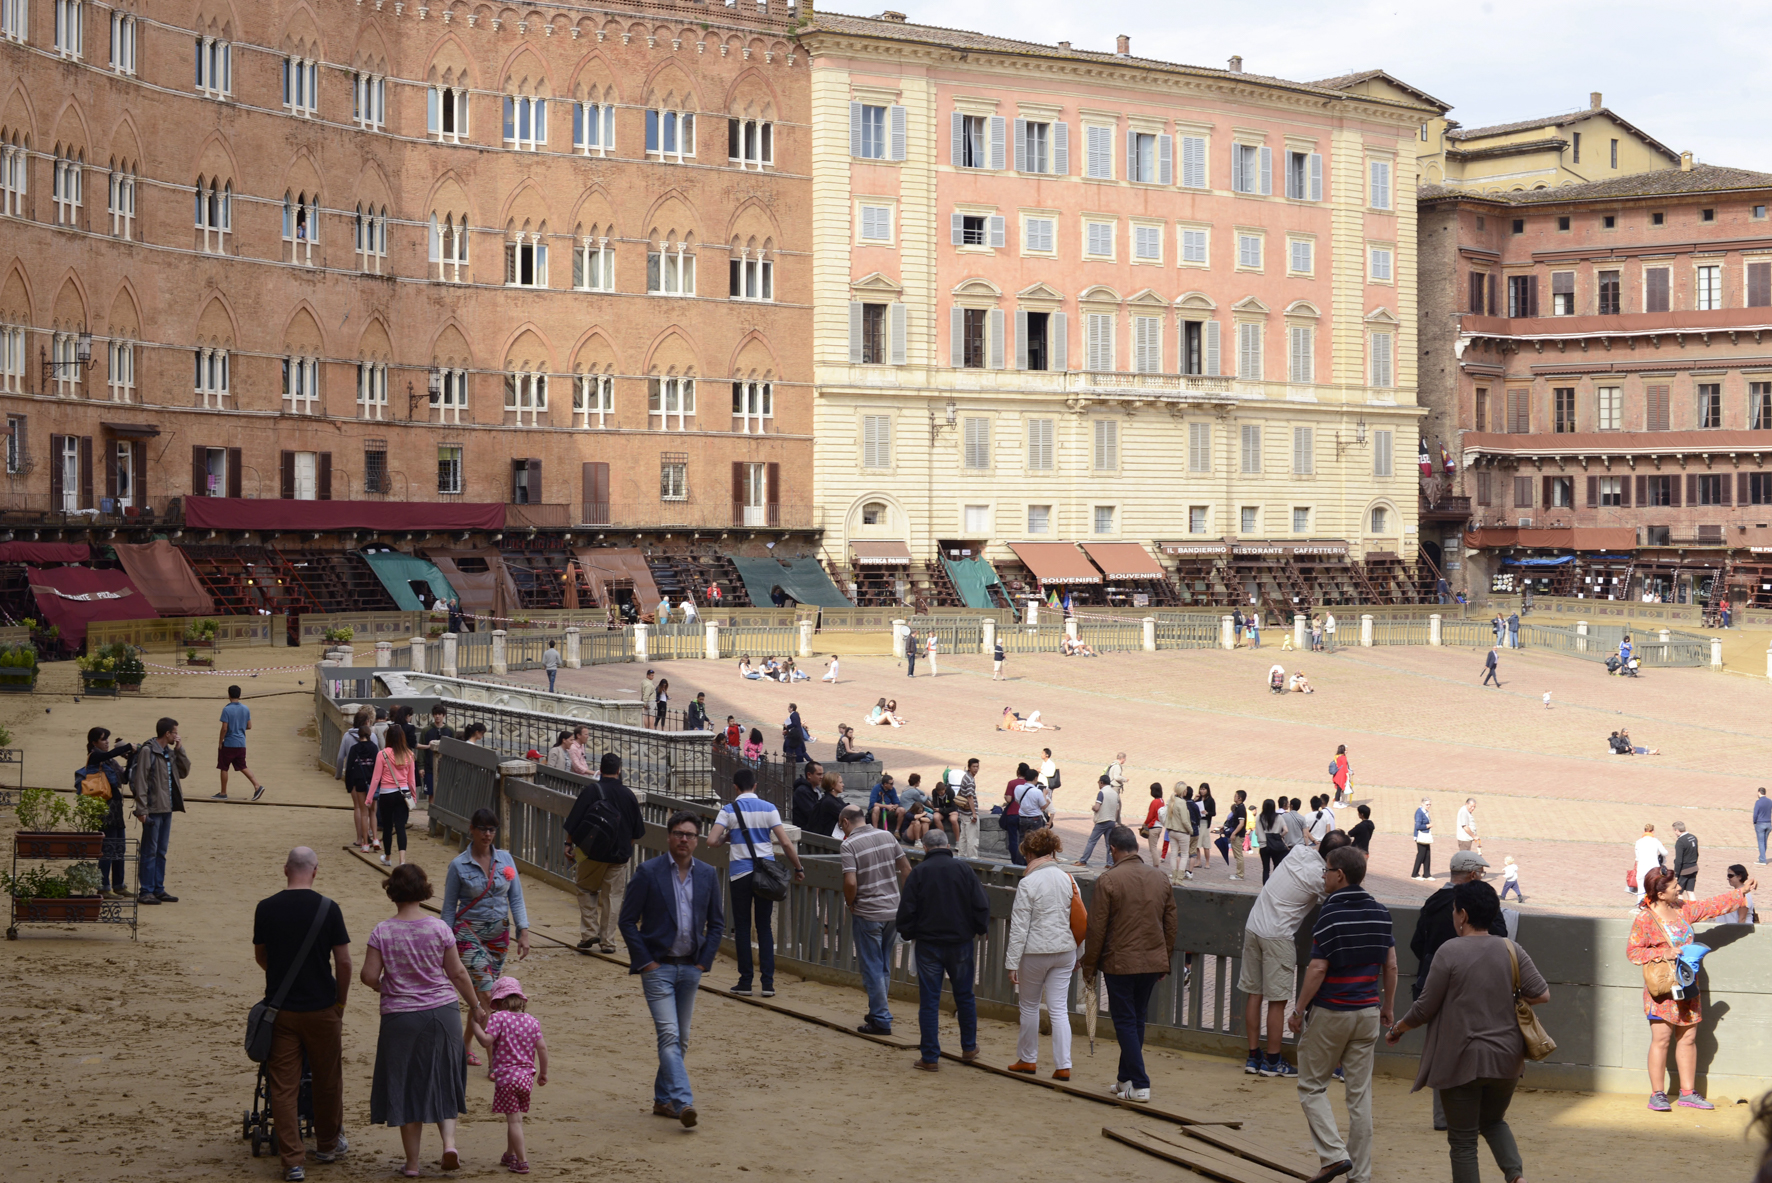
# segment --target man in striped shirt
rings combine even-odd
[[[761,972],[761,990],[763,997],[774,997],[774,941],[772,929],[773,901],[755,892],[754,860],[774,862],[773,844],[777,841],[794,869],[795,882],[803,881],[804,873],[795,845],[787,835],[777,808],[754,793],[755,775],[750,768],[741,768],[732,776],[736,798],[719,812],[707,840],[709,848],[729,843],[733,848],[729,857],[730,892],[739,980],[729,992],[743,997],[752,995],[753,973],[751,926],[754,915]]]
[[[1375,1047],[1380,1030],[1391,1023],[1398,972],[1391,914],[1361,887],[1368,863],[1365,855],[1352,845],[1336,848],[1327,857],[1323,880],[1327,894],[1314,929],[1311,957],[1290,1026],[1297,1035],[1308,1011],[1311,1021],[1299,1043],[1298,1091],[1322,1169],[1310,1183],[1324,1183],[1346,1173],[1351,1183],[1370,1183],[1372,1130],[1371,1087]],[[1350,1129],[1344,1140],[1325,1089],[1338,1066],[1343,1070]]]

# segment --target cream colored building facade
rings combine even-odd
[[[1415,99],[1359,96],[1328,87],[1134,58],[1038,45],[905,23],[819,14],[800,37],[812,54],[815,436],[814,486],[829,559],[845,564],[855,541],[904,541],[919,561],[946,545],[972,545],[1001,562],[1013,541],[1346,542],[1352,554],[1416,551],[1416,129],[1437,111]]]

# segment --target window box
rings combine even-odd
[[[50,860],[55,859],[83,860],[100,858],[103,835],[101,831],[20,831],[15,834],[15,852],[17,858]]]

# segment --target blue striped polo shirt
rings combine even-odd
[[[774,828],[783,824],[778,810],[771,804],[759,798],[752,791],[741,795],[721,810],[715,822],[727,829],[730,852],[730,878],[735,880],[752,872],[751,843],[760,859],[773,861],[772,845]],[[736,809],[743,817],[742,829],[738,818],[733,815]]]
[[[1310,959],[1327,961],[1327,973],[1311,1004],[1332,1010],[1352,1011],[1381,1006],[1381,976],[1394,942],[1392,917],[1387,908],[1360,887],[1346,887],[1326,897],[1314,928]]]

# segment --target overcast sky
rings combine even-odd
[[[1451,117],[1472,128],[1585,108],[1590,90],[1603,92],[1606,105],[1675,151],[1692,150],[1704,162],[1772,171],[1772,141],[1765,132],[1772,83],[1763,48],[1772,40],[1772,5],[1744,0],[1715,0],[1697,5],[1666,0],[1615,0],[1602,4],[1555,0],[1473,0],[1469,2],[1273,0],[1257,4],[1166,4],[1125,0],[1012,0],[887,0],[874,8],[854,0],[819,0],[832,11],[871,16],[889,6],[906,12],[910,20],[1049,43],[1070,39],[1077,47],[1113,51],[1116,33],[1129,34],[1134,54],[1194,65],[1222,67],[1232,54],[1242,54],[1247,71],[1305,81],[1379,67],[1453,106]]]

